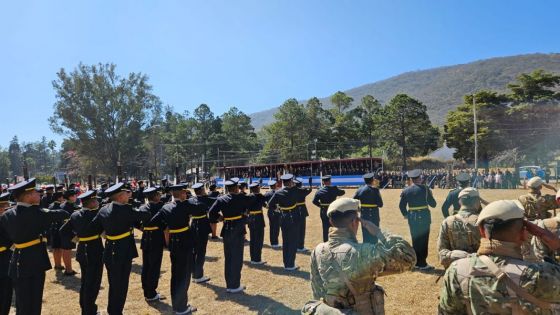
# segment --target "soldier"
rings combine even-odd
[[[543,182],[541,178],[537,176],[530,178],[527,184],[530,190],[528,194],[520,196],[519,199],[525,211],[525,215],[528,220],[543,219],[551,217],[549,210],[555,210],[558,206],[555,201],[555,195],[542,195],[541,192],[543,186],[556,192],[556,188]]]
[[[54,202],[54,185],[47,185],[45,189],[45,194],[41,199],[41,205],[40,203],[41,208],[47,208],[51,205],[50,204]]]
[[[305,200],[307,196],[312,192],[312,179],[313,178],[309,177],[308,185],[309,183],[309,188],[302,188],[302,181],[295,179],[296,186],[300,192],[298,200],[297,205],[299,209],[301,221],[299,226],[297,248],[297,252],[304,253],[309,251],[309,249],[305,248],[306,220],[309,215]]]
[[[61,220],[59,221],[53,221],[50,226],[48,230],[50,243],[52,250],[55,270],[63,270],[66,268],[62,266],[62,247],[61,238],[59,232],[60,227],[65,223]],[[57,187],[56,191],[53,195],[53,202],[49,205],[48,210],[62,210],[61,206],[64,202],[64,193],[61,187]],[[65,263],[68,261],[64,261]]]
[[[460,207],[459,200],[458,196],[461,191],[469,186],[470,182],[470,176],[466,173],[461,172],[455,178],[458,183],[459,187],[450,190],[442,206],[443,217],[446,218],[450,215],[449,210],[450,207],[453,206],[453,214],[455,214],[459,211]]]
[[[407,219],[412,239],[412,244],[416,253],[417,259],[417,265],[414,267],[420,270],[430,270],[435,267],[427,264],[426,259],[428,255],[428,248],[431,219],[431,215],[429,207],[435,207],[436,203],[431,191],[426,185],[421,184],[422,180],[421,178],[422,170],[416,169],[406,173],[411,180],[411,185],[403,190],[401,194],[401,199],[399,204],[399,208],[404,218]]]
[[[224,182],[227,192],[225,195],[218,197],[216,201],[209,210],[209,219],[216,220],[222,219],[224,223],[220,236],[223,238],[225,262],[225,276],[227,291],[229,293],[241,293],[247,288],[240,283],[243,262],[244,240],[246,219],[245,214],[248,210],[250,200],[248,197],[239,193],[239,187],[236,182],[229,180]]]
[[[80,301],[80,305],[83,315],[93,315],[98,314],[98,309],[96,301],[101,284],[103,269],[103,246],[100,235],[91,229],[91,222],[97,214],[99,205],[98,199],[95,191],[91,190],[82,194],[78,197],[82,203],[82,207],[79,211],[74,211],[69,220],[61,227],[60,232],[63,242],[70,242],[76,235],[79,241],[75,259],[79,262],[81,271]]]
[[[363,176],[365,184],[357,190],[353,198],[359,200],[361,203],[361,220],[367,220],[379,227],[380,225],[380,221],[379,208],[383,207],[383,201],[378,188],[373,186],[373,183],[375,175],[374,173],[368,173]],[[375,244],[377,243],[377,239],[366,230],[362,228],[363,242]]]
[[[250,234],[250,263],[254,265],[261,265],[266,263],[261,257],[264,239],[264,232],[265,224],[263,212],[263,208],[266,202],[266,198],[260,192],[260,186],[258,182],[250,184],[250,194],[248,195],[250,199],[248,223]]]
[[[524,211],[516,200],[500,200],[491,203],[483,209],[479,215],[477,222],[481,236],[481,244],[476,254],[453,262],[445,273],[443,286],[441,290],[439,302],[439,314],[553,314],[559,309],[560,297],[557,290],[560,282],[560,266],[548,263],[532,263],[523,261],[520,247],[527,240],[528,232],[535,233],[539,228],[524,220]],[[560,248],[560,241],[556,238],[548,238],[542,237],[554,249]]]
[[[329,230],[329,241],[318,245],[311,254],[311,283],[314,299],[319,301],[308,302],[302,310],[302,314],[384,314],[384,291],[382,287],[375,284],[375,280],[385,272],[391,273],[409,271],[415,264],[416,260],[414,251],[408,243],[399,236],[384,234],[374,224],[367,220],[360,220],[358,215],[360,203],[356,199],[346,198],[341,198],[331,203],[328,209],[327,215],[333,227]],[[360,222],[365,229],[382,240],[376,244],[357,242],[356,235]]]
[[[91,224],[91,232],[95,234],[101,234],[104,230],[106,239],[103,257],[103,261],[107,270],[109,286],[109,293],[107,310],[109,314],[122,314],[126,299],[130,275],[132,264],[132,260],[138,256],[133,233],[133,228],[149,221],[152,215],[149,212],[136,210],[128,203],[131,193],[129,186],[122,182],[109,187],[104,193],[110,198],[111,202],[100,209]]]
[[[476,252],[480,243],[480,234],[476,225],[476,221],[480,210],[480,199],[478,191],[475,188],[469,187],[462,190],[458,196],[459,202],[461,206],[459,212],[452,216],[448,216],[442,223],[438,237],[437,245],[439,254],[440,263],[447,269],[453,261],[467,257],[468,254]]]
[[[280,214],[275,207],[271,207],[268,202],[279,188],[277,181],[271,179],[268,183],[269,189],[264,195],[265,199],[267,202],[266,206],[268,210],[267,211],[267,216],[269,220],[269,226],[270,224],[269,233],[270,244],[273,249],[277,249],[281,248],[278,239],[280,231]]]
[[[60,238],[60,246],[62,253],[62,259],[65,266],[65,270],[64,275],[68,276],[72,276],[78,273],[72,269],[72,251],[75,247],[75,243],[72,242],[71,239],[66,239]],[[60,205],[62,209],[66,211],[71,216],[76,210],[80,209],[76,204],[78,191],[74,189],[70,189],[64,192],[64,198],[66,201]]]
[[[193,260],[193,247],[194,243],[192,233],[189,224],[192,213],[187,201],[187,187],[183,184],[178,184],[169,187],[174,200],[165,204],[161,210],[154,216],[149,224],[151,226],[166,226],[169,230],[169,246],[171,265],[171,282],[170,286],[173,312],[178,315],[189,314],[197,309],[188,303],[188,291],[190,284]]]
[[[172,197],[170,193],[168,182],[169,181],[165,178],[162,178],[160,182],[161,186],[160,186],[162,193],[161,200],[164,204],[170,201],[171,201]]]
[[[283,243],[282,247],[283,251],[283,257],[284,269],[288,271],[294,271],[299,269],[299,267],[295,265],[295,260],[297,251],[299,226],[301,223],[301,217],[297,207],[298,200],[301,200],[301,196],[304,194],[301,190],[294,186],[292,174],[285,174],[280,177],[284,187],[281,189],[276,191],[268,203],[269,207],[278,207],[281,213],[281,227]]]
[[[543,261],[553,261],[558,264],[560,263],[560,251],[556,251],[552,250],[543,242],[539,238],[533,237],[531,243],[532,247],[535,255],[538,260]],[[556,216],[551,218],[540,220],[536,220],[535,222],[538,226],[551,232],[553,235],[560,236],[560,213]],[[556,201],[560,206],[560,191],[558,191],[556,195]]]
[[[331,175],[326,175],[321,177],[323,185],[316,193],[313,199],[313,204],[320,208],[320,217],[322,222],[323,240],[325,243],[328,239],[328,236],[330,224],[326,213],[329,206],[338,196],[343,196],[346,191],[342,190],[335,186],[331,186]]]
[[[151,224],[147,221],[142,228],[143,232],[141,241],[142,257],[142,266],[141,279],[144,297],[147,302],[159,301],[166,298],[157,292],[159,281],[163,251],[165,243],[164,232],[164,226],[160,225]],[[140,207],[141,211],[149,212],[153,218],[164,205],[161,201],[161,194],[159,189],[155,187],[150,187],[142,191],[142,196],[147,198],[148,202]]]
[[[212,232],[208,217],[208,211],[215,201],[216,199],[208,196],[202,183],[197,183],[192,186],[195,193],[195,196],[189,199],[188,202],[192,209],[192,218],[191,227],[194,239],[194,245],[193,258],[194,262],[193,273],[193,283],[203,283],[207,282],[211,279],[204,275],[204,266],[209,234]]]
[[[216,184],[212,184],[209,186],[209,190],[208,197],[216,199],[216,198],[220,196],[219,190],[218,192]],[[211,238],[212,240],[216,240],[220,238],[217,235],[217,222],[210,221],[211,231]]]
[[[48,210],[40,208],[40,195],[36,187],[36,181],[34,177],[26,181],[22,181],[8,189],[17,203],[15,207],[6,210],[0,218],[0,226],[2,231],[8,239],[14,243],[15,250],[12,255],[8,271],[15,289],[16,299],[16,314],[41,314],[42,299],[45,277],[45,271],[51,269],[51,266],[46,247],[41,234],[55,221],[61,221],[69,217],[68,212],[61,210]]]
[[[8,272],[10,264],[10,259],[12,255],[12,251],[11,249],[12,243],[5,231],[1,226],[0,229],[0,315],[9,315],[12,299],[13,286]],[[0,218],[10,206],[10,193],[2,193],[0,196]]]

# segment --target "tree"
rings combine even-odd
[[[394,143],[401,149],[401,154],[403,170],[407,170],[407,158],[418,154],[423,155],[427,154],[431,150],[436,149],[438,145],[439,131],[437,127],[432,126],[431,122],[428,115],[426,106],[419,101],[405,94],[398,94],[390,100],[389,104],[385,107],[385,130],[391,130],[385,133],[384,137],[386,141]]]
[[[10,142],[8,152],[9,152],[9,156],[11,172],[12,176],[17,175],[22,175],[23,173],[22,154],[21,150],[17,136],[14,136]]]
[[[140,73],[130,73],[126,77],[122,77],[116,73],[116,64],[101,64],[89,66],[81,64],[73,71],[68,74],[64,68],[57,73],[57,79],[53,82],[56,98],[53,116],[49,119],[52,131],[67,136],[74,146],[82,160],[87,159],[94,161],[105,174],[115,174],[119,159],[124,169],[132,172],[137,171],[145,156],[141,140],[144,133],[144,128],[161,106],[159,98],[152,93],[152,88],[148,81],[148,77]]]
[[[513,92],[509,95],[511,99],[517,102],[530,102],[544,100],[560,100],[560,92],[554,89],[560,84],[560,76],[552,73],[548,73],[541,69],[539,69],[529,74],[525,73],[519,75],[516,82],[508,84],[507,87]]]
[[[5,179],[10,177],[10,156],[8,151],[3,148],[0,148],[0,183],[4,183]]]
[[[330,135],[331,116],[329,112],[323,108],[323,105],[317,97],[310,98],[304,107],[305,115],[305,119],[304,128],[306,132],[300,136],[304,136],[308,145],[308,151],[312,148],[315,148],[314,140],[317,140],[317,152],[315,152],[315,159],[321,159],[321,151],[326,149],[323,143],[328,142]],[[309,146],[313,145],[313,147],[309,147]]]
[[[221,115],[221,127],[222,135],[225,140],[225,149],[233,152],[228,153],[233,159],[238,161],[245,160],[244,162],[248,162],[250,158],[256,151],[258,149],[257,136],[251,123],[251,118],[236,107],[231,107],[228,111]]]
[[[339,113],[341,113],[350,107],[353,101],[353,98],[340,91],[338,91],[333,95],[331,97],[331,101],[335,106]]]
[[[362,98],[360,105],[355,110],[356,115],[359,119],[359,134],[367,139],[368,139],[368,151],[369,157],[372,157],[372,148],[378,144],[378,138],[382,131],[381,125],[383,120],[383,109],[380,102],[371,95],[367,95]]]

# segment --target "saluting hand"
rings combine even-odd
[[[359,219],[362,225],[362,228],[365,228],[371,235],[375,236],[380,234],[381,232],[381,231],[378,226],[373,223],[372,222],[367,220]]]

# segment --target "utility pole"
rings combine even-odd
[[[478,174],[478,149],[477,130],[477,116],[476,109],[475,94],[472,95],[473,101],[473,113],[474,133],[474,162],[475,174]]]

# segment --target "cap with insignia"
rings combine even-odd
[[[456,180],[460,182],[468,182],[470,179],[470,175],[466,173],[462,172],[463,173],[459,173],[456,177]]]
[[[248,184],[246,182],[242,181],[240,181],[239,184],[240,187],[248,187]]]
[[[240,181],[241,180],[237,177],[232,177],[234,178],[230,178],[230,181],[236,183],[234,184],[238,184]]]
[[[543,182],[542,178],[541,178],[537,176],[533,176],[527,183],[528,187],[530,188],[534,188],[534,189],[538,188],[543,185],[544,182]]]
[[[238,185],[237,184],[237,183],[233,181],[229,180],[228,180],[224,182],[224,186],[229,187]]]
[[[259,187],[261,185],[257,182],[255,182],[251,184],[250,183],[249,188]]]
[[[481,211],[478,217],[476,224],[479,225],[484,222],[483,221],[491,219],[499,219],[503,221],[506,221],[514,219],[520,219],[524,218],[524,210],[519,202],[515,200],[499,200],[490,203]]]
[[[323,181],[326,180],[331,180],[331,176],[329,175],[325,175],[321,177],[321,181],[322,179]]]
[[[474,197],[478,197],[480,196],[478,190],[472,187],[468,187],[460,191],[458,197],[459,199],[465,197],[471,198]]]
[[[268,186],[272,186],[276,185],[277,181],[276,183],[276,180],[271,180],[267,182]]]
[[[83,193],[79,196],[78,195],[78,199],[82,200],[95,199],[97,196],[97,192],[94,190],[90,190]]]
[[[296,184],[301,184],[302,182],[300,179],[296,178],[292,181]]]
[[[339,198],[330,204],[327,211],[327,216],[330,216],[334,212],[339,212],[343,213],[349,211],[358,211],[360,207],[360,201],[352,198]]]
[[[412,178],[416,178],[420,177],[420,176],[422,172],[423,171],[419,169],[415,169],[407,172],[408,177]]]
[[[26,181],[25,180],[21,182],[16,184],[7,190],[15,196],[17,196],[24,192],[29,191],[34,191],[32,190],[38,191],[36,187],[36,178],[32,178]]]
[[[292,174],[288,173],[283,175],[279,178],[283,181],[287,181],[292,180],[294,176]]]
[[[120,182],[111,186],[105,190],[105,194],[108,196],[112,196],[113,195],[124,191],[128,191],[127,187],[126,187],[125,183]]]
[[[192,188],[196,190],[200,189],[204,187],[204,184],[202,183],[197,183],[193,184]]]
[[[10,200],[10,193],[2,193],[0,196],[0,203],[2,203],[9,202]]]
[[[375,176],[375,174],[373,173],[367,173],[363,175],[363,179],[373,179]]]
[[[179,184],[173,185],[168,188],[172,191],[174,191],[187,190],[187,186],[185,184],[181,183]]]
[[[143,190],[143,194],[146,194],[147,195],[155,193],[159,191],[159,188],[157,187],[150,187]]]

